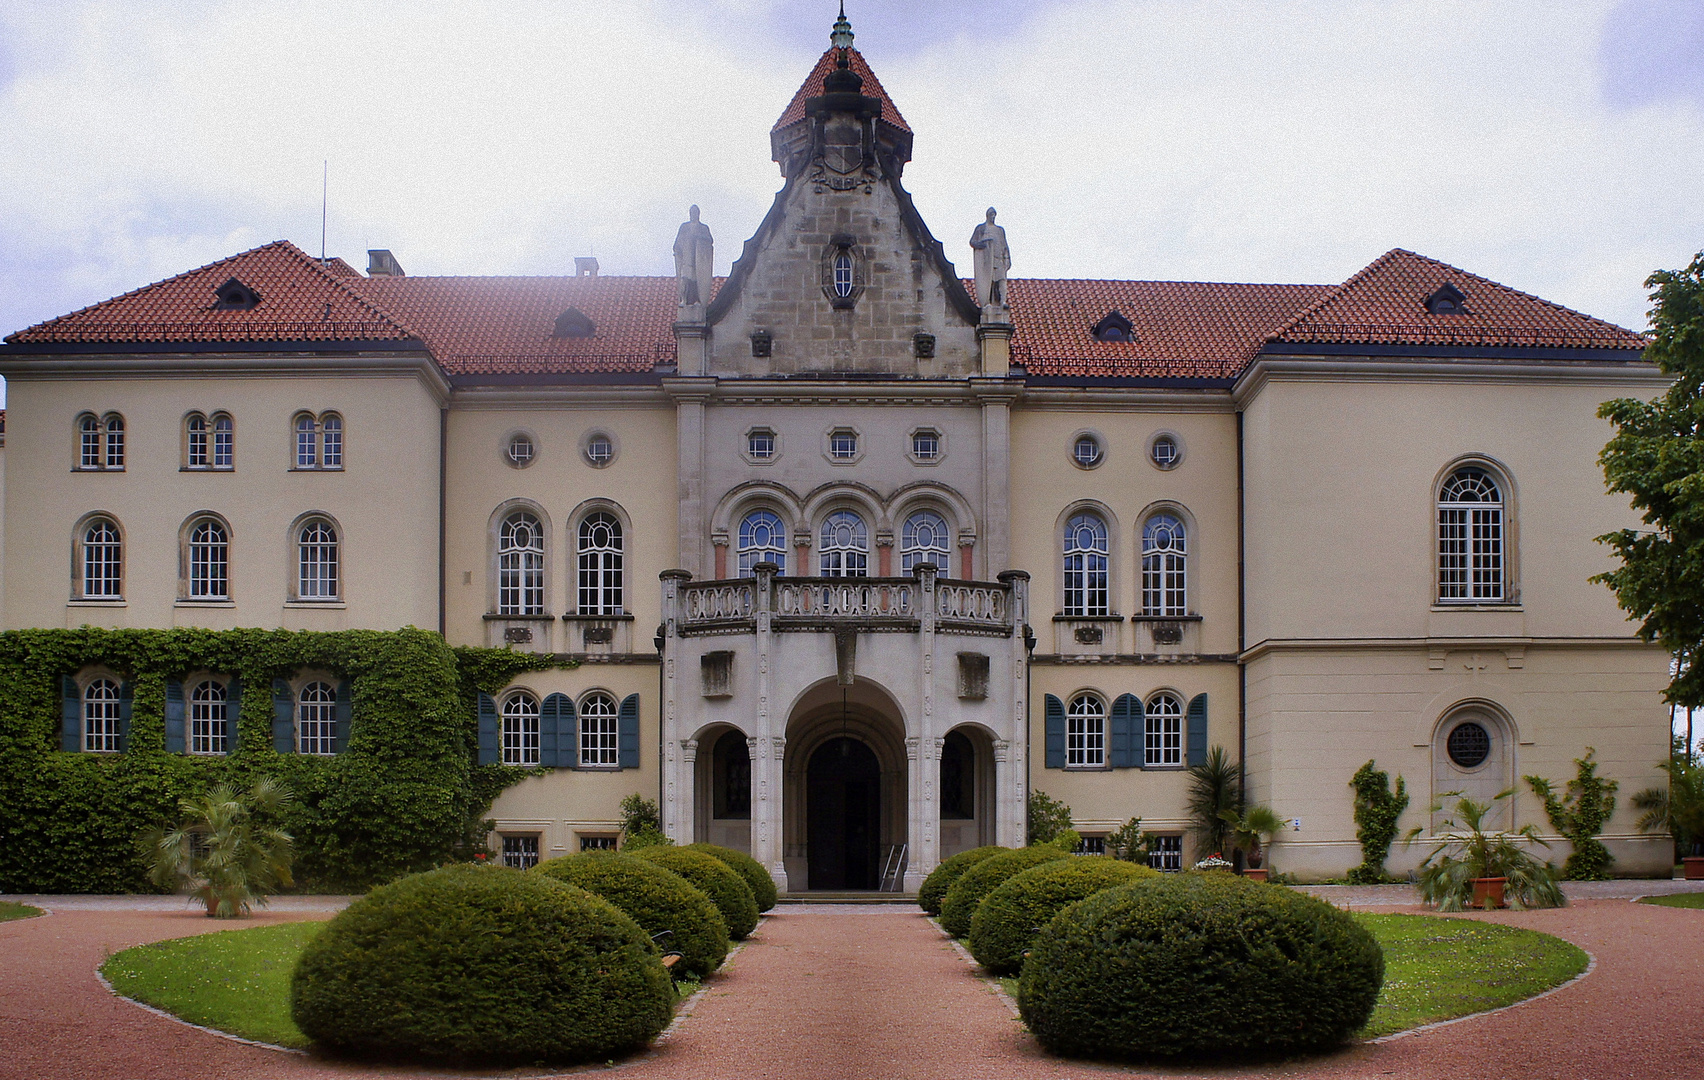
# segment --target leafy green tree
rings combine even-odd
[[[1624,398],[1603,403],[1598,414],[1612,422],[1616,431],[1599,456],[1609,491],[1628,494],[1648,529],[1620,529],[1597,539],[1611,548],[1621,565],[1592,579],[1610,586],[1622,608],[1642,622],[1637,633],[1645,641],[1659,643],[1677,657],[1676,674],[1665,694],[1670,702],[1691,708],[1704,705],[1704,669],[1697,662],[1704,650],[1704,255],[1702,251],[1685,270],[1654,272],[1646,281],[1654,307],[1650,314],[1652,335],[1644,356],[1675,380],[1667,391],[1653,401]]]
[[[1644,812],[1635,825],[1643,831],[1668,832],[1674,839],[1678,853],[1693,856],[1704,854],[1704,765],[1687,755],[1676,754],[1656,767],[1668,773],[1668,786],[1651,787],[1634,795],[1631,800],[1634,807]]]
[[[1242,781],[1240,767],[1231,763],[1223,746],[1212,746],[1202,764],[1189,767],[1189,785],[1186,810],[1192,820],[1192,832],[1202,855],[1221,854],[1228,850],[1232,827],[1223,816],[1226,812],[1240,813],[1243,803]]]
[[[263,905],[277,888],[291,886],[292,836],[259,820],[283,812],[293,802],[290,792],[271,777],[261,777],[247,792],[239,793],[230,784],[218,784],[204,794],[179,800],[184,820],[174,828],[153,827],[143,831],[136,841],[147,863],[150,881],[162,887],[190,893],[205,905],[209,917],[234,918],[248,915],[256,904]]]
[[[1357,825],[1357,838],[1362,850],[1363,862],[1348,872],[1347,878],[1350,884],[1376,884],[1389,879],[1384,863],[1398,830],[1398,821],[1410,802],[1403,776],[1398,775],[1393,791],[1387,772],[1375,769],[1375,760],[1369,760],[1354,775],[1349,783],[1355,794],[1353,814]]]
[[[1072,830],[1072,813],[1068,803],[1055,799],[1038,789],[1031,792],[1028,800],[1027,811],[1028,822],[1027,839],[1030,846],[1054,843],[1065,833]]]
[[[1614,810],[1619,783],[1596,776],[1595,750],[1588,747],[1585,757],[1575,760],[1578,775],[1567,783],[1564,791],[1558,792],[1549,781],[1541,777],[1528,775],[1524,778],[1544,804],[1550,824],[1573,844],[1573,851],[1564,863],[1564,877],[1571,880],[1607,880],[1613,858],[1597,837]]]
[[[1108,834],[1105,839],[1106,854],[1120,860],[1148,865],[1155,838],[1142,830],[1142,819],[1138,816],[1130,819],[1118,829]]]
[[[622,828],[621,847],[625,850],[635,850],[662,845],[672,845],[674,841],[664,833],[661,823],[660,811],[656,801],[635,793],[622,800],[620,807],[623,823]]]

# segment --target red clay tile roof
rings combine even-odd
[[[1275,335],[1272,340],[1291,343],[1364,343],[1463,346],[1549,347],[1641,350],[1646,344],[1644,336],[1404,249],[1393,249],[1301,312]],[[1426,298],[1447,283],[1464,293],[1463,313],[1431,315],[1424,306]]]
[[[824,53],[797,92],[772,129],[773,133],[805,118],[805,102],[807,98],[823,95],[826,75],[835,69],[837,49],[831,48]],[[880,119],[909,134],[911,130],[861,53],[854,47],[848,50],[851,70],[863,78],[862,93],[866,96],[878,98],[883,105]]]
[[[397,340],[415,336],[406,328],[350,290],[361,278],[339,260],[333,260],[341,269],[325,267],[286,241],[276,241],[12,334],[5,341],[14,344],[87,342],[204,341]],[[214,310],[215,291],[233,277],[260,295],[260,303],[252,310]]]

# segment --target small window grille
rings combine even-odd
[[[830,458],[839,461],[847,461],[855,459],[858,453],[858,438],[856,433],[849,429],[837,429],[830,434],[829,443]]]
[[[120,751],[120,689],[113,680],[101,678],[90,682],[85,690],[83,711],[84,725],[84,749],[90,752],[116,752]]]
[[[836,255],[833,264],[833,287],[835,295],[840,298],[846,298],[851,296],[854,285],[853,262],[849,253],[843,251]]]
[[[580,707],[580,763],[582,767],[615,767],[618,763],[618,721],[617,706],[613,697],[602,693],[594,693],[585,698]]]
[[[1162,835],[1153,837],[1153,845],[1150,849],[1149,864],[1151,868],[1164,872],[1177,872],[1182,870],[1182,835]]]
[[[335,753],[336,705],[336,693],[334,687],[324,682],[312,682],[303,687],[299,697],[297,718],[298,748],[300,753],[310,755],[331,755]]]
[[[122,545],[117,526],[109,519],[97,519],[86,528],[83,538],[82,595],[84,599],[116,599],[122,595]]]
[[[1073,446],[1073,458],[1078,465],[1087,468],[1096,467],[1102,460],[1102,449],[1098,438],[1089,434],[1083,434],[1076,439]]]
[[[193,599],[224,600],[228,598],[229,547],[227,534],[222,524],[212,519],[202,519],[194,524],[190,532],[188,594]]]
[[[1067,765],[1074,767],[1099,767],[1105,764],[1105,708],[1098,698],[1089,694],[1080,694],[1071,701],[1067,716]]]
[[[501,746],[503,765],[536,766],[540,761],[540,716],[538,702],[530,694],[516,693],[504,700],[502,712]]]
[[[525,467],[533,461],[536,452],[534,443],[528,435],[518,434],[511,437],[506,448],[506,456],[510,463],[516,467]]]
[[[764,461],[770,460],[775,456],[776,448],[776,441],[774,432],[766,429],[755,429],[748,434],[748,443],[747,450],[748,456],[755,460]]]
[[[738,574],[742,577],[752,577],[752,567],[759,562],[771,562],[779,567],[779,573],[785,574],[787,556],[785,527],[779,517],[771,511],[759,510],[747,515],[740,525],[738,544]]]
[[[1171,693],[1162,693],[1154,696],[1145,707],[1145,765],[1152,767],[1177,766],[1183,763],[1183,723],[1184,709],[1181,699]]]
[[[921,430],[914,433],[912,437],[912,452],[914,457],[921,461],[934,461],[939,457],[940,447],[940,437],[938,433],[932,430]]]
[[[617,850],[618,837],[614,835],[580,835],[580,851],[607,850]]]
[[[589,463],[596,467],[600,467],[607,464],[613,459],[614,453],[613,443],[606,435],[596,434],[587,440],[585,455]]]
[[[1446,743],[1446,750],[1452,762],[1462,769],[1473,769],[1483,764],[1491,754],[1491,737],[1486,728],[1477,722],[1468,721],[1459,724],[1449,733]]]
[[[512,836],[504,835],[503,840],[502,862],[505,867],[522,870],[527,870],[536,866],[540,860],[539,841],[538,836]]]
[[[1154,439],[1150,449],[1151,459],[1156,466],[1162,469],[1169,469],[1173,467],[1179,462],[1181,455],[1179,444],[1173,436],[1167,435],[1159,435]]]
[[[196,754],[220,755],[228,753],[228,701],[226,687],[210,680],[198,684],[192,692],[190,703],[190,752]]]

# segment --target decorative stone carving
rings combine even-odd
[[[709,301],[713,278],[713,238],[709,228],[700,221],[700,210],[696,204],[689,208],[689,220],[680,226],[673,248],[678,290],[678,304],[683,308],[705,305]]]
[[[995,224],[996,210],[991,206],[986,213],[986,220],[976,228],[970,239],[970,245],[974,250],[974,269],[977,300],[982,307],[1004,310],[1007,306],[1006,293],[1006,282],[1011,260],[1004,228]]]

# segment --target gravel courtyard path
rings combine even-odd
[[[1587,948],[1599,961],[1594,974],[1560,992],[1502,1013],[1290,1065],[1200,1071],[1131,1069],[1064,1062],[1043,1055],[1001,998],[915,908],[844,905],[783,905],[774,911],[669,1038],[612,1071],[630,1080],[1058,1080],[1132,1076],[1495,1078],[1704,1078],[1704,912],[1631,904],[1623,900],[1583,900],[1564,910],[1477,916],[1554,933]],[[105,954],[143,942],[232,927],[178,908],[148,911],[63,901],[51,917],[0,923],[0,1078],[75,1080],[266,1080],[443,1075],[418,1069],[352,1066],[240,1044],[153,1015],[107,993],[94,974]],[[320,901],[246,920],[246,926],[326,916],[335,904]]]

